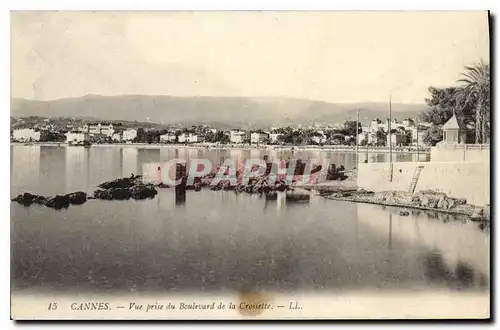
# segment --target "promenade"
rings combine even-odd
[[[267,150],[290,151],[321,151],[356,152],[356,146],[336,145],[326,145],[322,146],[314,145],[292,145],[236,144],[223,144],[201,143],[184,144],[142,143],[102,143],[98,144],[93,144],[88,147],[124,147],[152,149],[165,148],[185,148],[198,149],[221,150],[227,149],[248,150]],[[406,146],[402,147],[392,147],[392,153],[430,153],[430,147],[422,147],[418,148],[411,146]],[[42,146],[46,146],[69,147],[68,143],[64,142],[31,142],[27,143],[19,142],[11,142],[11,145]],[[358,149],[359,153],[389,153],[391,148],[385,147],[363,146]],[[84,146],[82,146],[70,146],[76,148]]]

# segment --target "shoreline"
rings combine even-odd
[[[234,144],[220,145],[198,144],[158,144],[136,143],[117,143],[93,144],[87,147],[81,146],[71,146],[65,142],[33,142],[29,143],[17,142],[10,142],[11,146],[41,146],[64,147],[82,148],[109,147],[124,148],[122,147],[151,149],[172,148],[178,148],[214,150],[263,150],[286,151],[313,151],[336,152],[356,152],[356,146],[350,146],[330,145],[328,146],[304,145],[292,146],[264,145]],[[360,154],[365,153],[389,153],[390,149],[386,147],[359,147],[358,151]],[[392,149],[392,153],[417,154],[416,148],[402,148],[396,147]],[[418,154],[430,154],[430,148],[418,149]]]
[[[385,206],[396,207],[403,209],[416,209],[426,211],[438,212],[455,215],[460,215],[467,216],[471,221],[478,222],[490,222],[491,218],[490,211],[490,205],[479,206],[470,204],[466,204],[466,200],[447,196],[443,193],[428,191],[424,191],[412,194],[405,192],[391,191],[375,193],[367,191],[350,189],[333,191],[325,191],[322,194],[321,189],[316,189],[319,196],[332,200],[356,203],[361,203]]]

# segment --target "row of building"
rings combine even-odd
[[[367,126],[362,127],[358,136],[358,144],[396,146],[410,145],[415,146],[425,146],[424,138],[427,130],[431,125],[430,123],[416,123],[412,118],[408,118],[401,121],[395,119],[391,121],[387,119],[383,121],[379,119],[375,119]],[[391,134],[388,134],[390,129]]]
[[[425,123],[416,124],[412,119],[408,118],[400,122],[395,119],[394,121],[374,119],[369,125],[361,127],[357,138],[359,144],[378,145],[424,145],[424,134],[430,125]],[[138,140],[138,129],[124,127],[120,124],[108,122],[97,122],[93,123],[86,123],[77,128],[73,128],[65,134],[67,143],[79,143],[87,141],[133,142]],[[249,131],[237,129],[222,131],[225,143],[238,144],[278,144],[282,142],[285,134],[283,129],[275,128],[267,131]],[[221,136],[221,131],[205,126],[194,126],[189,130],[164,130],[159,137],[159,143],[175,143],[186,144],[193,143],[214,142],[213,136]],[[319,128],[309,132],[309,142],[316,144],[343,144],[350,139],[356,141],[356,136],[342,136],[340,140],[332,142],[332,133]],[[20,142],[45,141],[46,131],[38,129],[24,128],[12,131],[12,139]],[[392,133],[389,138],[389,128]]]

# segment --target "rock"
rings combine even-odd
[[[381,203],[385,201],[385,198],[386,192],[376,192],[373,196],[373,202],[377,203]]]
[[[394,196],[394,199],[396,203],[397,204],[408,205],[412,205],[413,201],[414,203],[414,198],[413,194],[408,192],[400,191],[401,192],[397,192]]]
[[[391,204],[396,204],[398,203],[397,198],[396,192],[393,191],[389,191],[388,193],[387,191],[384,197],[384,201]]]
[[[11,200],[17,202],[25,206],[29,206],[33,203],[34,195],[33,195],[30,193],[23,193],[25,194],[21,194]]]
[[[131,194],[130,189],[124,188],[118,188],[114,189],[111,189],[110,194],[112,199],[117,200],[127,200],[131,198]]]
[[[35,195],[35,199],[34,197],[33,202],[34,203],[42,205],[45,205],[46,201],[47,203],[47,198],[46,198],[43,196]]]
[[[130,192],[131,196],[133,199],[140,200],[148,198],[153,198],[156,196],[157,192],[153,185],[148,185],[140,184],[142,185],[137,185],[131,188],[130,187]]]
[[[80,192],[76,192],[72,193],[66,195],[69,200],[70,203],[75,205],[79,205],[84,204],[87,200],[87,194],[84,192],[78,191]]]
[[[439,201],[441,197],[442,196],[430,193],[422,193],[419,198],[420,202],[420,206],[428,208],[437,208],[438,206]]]
[[[140,175],[135,176],[133,174],[131,177],[127,178],[121,178],[114,180],[105,182],[98,185],[98,187],[106,190],[107,189],[126,188],[130,188],[139,184],[142,184],[141,178],[143,177]]]
[[[94,191],[94,198],[97,199],[106,200],[110,200],[114,199],[112,197],[111,191],[110,189],[106,190],[98,189]]]
[[[38,204],[42,204],[42,205],[46,203],[46,198],[42,196],[36,195],[29,193],[23,193],[25,194],[21,194],[11,200],[17,202],[20,204],[24,206],[29,206],[34,203]]]
[[[68,208],[70,204],[70,200],[68,196],[66,195],[57,195],[54,197],[50,198],[46,201],[45,206],[58,210],[64,208]]]
[[[470,217],[471,217],[471,220],[483,220],[484,218],[484,209],[481,207],[474,207],[474,208]]]
[[[490,205],[488,204],[483,207],[483,216],[485,219],[486,220],[490,220]]]

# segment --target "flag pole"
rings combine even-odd
[[[357,113],[356,130],[356,170],[358,173],[359,161],[359,108],[357,108]]]
[[[392,163],[392,130],[391,126],[392,122],[392,110],[391,93],[389,96],[389,122],[388,127],[389,145],[389,158],[391,165]]]
[[[393,176],[393,166],[392,147],[392,126],[391,128],[392,120],[392,94],[390,94],[389,97],[389,118],[388,131],[389,141],[389,150],[390,170],[390,182],[392,182]]]

